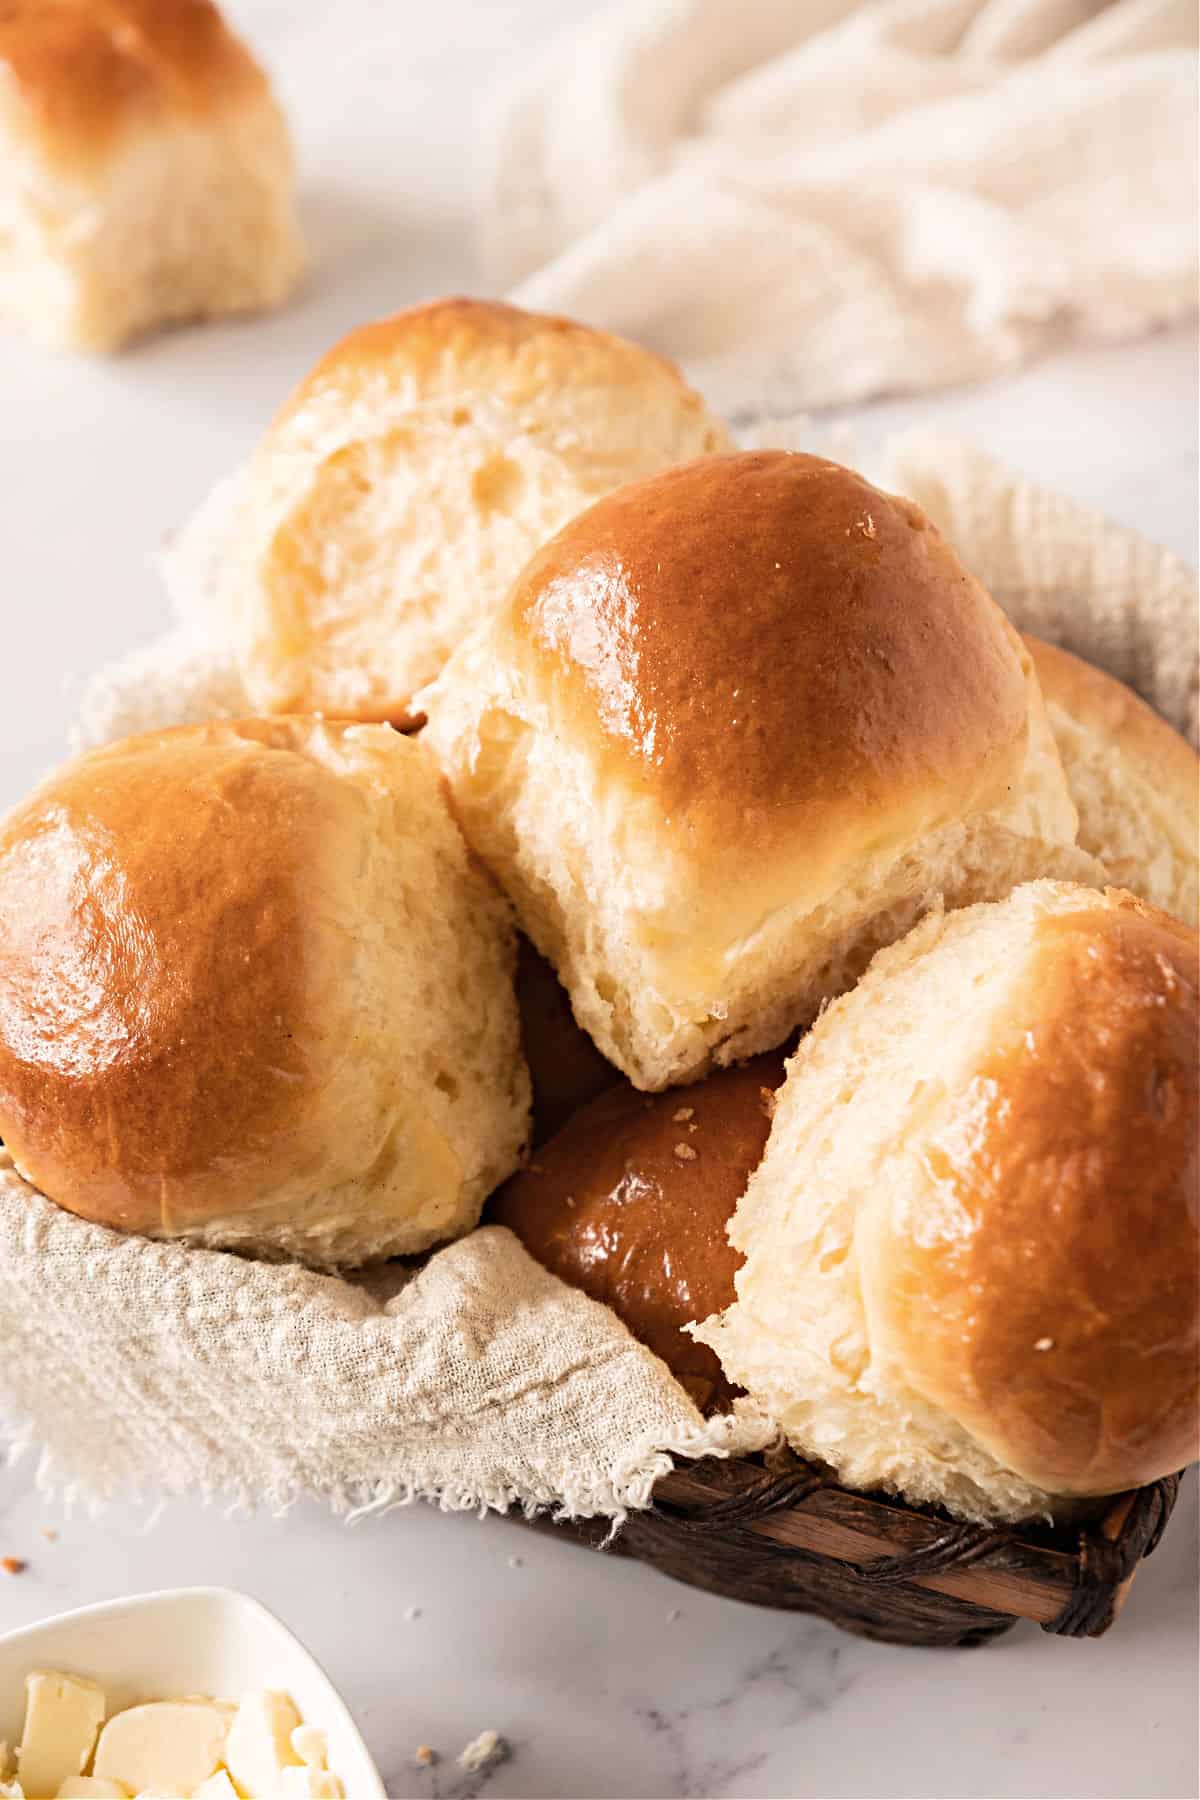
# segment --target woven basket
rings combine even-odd
[[[1021,1619],[1036,1621],[1047,1632],[1070,1637],[1099,1637],[1113,1624],[1141,1560],[1156,1548],[1174,1507],[1180,1478],[1177,1474],[1113,1499],[1106,1511],[1080,1528],[994,1527],[956,1522],[941,1514],[841,1488],[826,1470],[788,1454],[688,1463],[659,1481],[651,1508],[631,1515],[613,1540],[606,1520],[558,1523],[542,1517],[530,1523],[647,1563],[681,1582],[748,1603],[814,1613],[853,1633],[891,1643],[924,1646],[966,1646],[990,1642]]]

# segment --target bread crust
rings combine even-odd
[[[427,399],[461,394],[467,407],[472,389],[494,390],[516,406],[555,398],[556,389],[594,385],[629,390],[634,403],[648,380],[659,379],[678,404],[701,419],[707,416],[702,397],[689,388],[675,363],[625,339],[563,317],[533,312],[498,301],[447,295],[354,328],[330,348],[296,387],[276,414],[271,430],[282,430],[315,403],[330,396],[340,405],[351,391],[375,382]],[[711,420],[717,449],[728,443],[724,430]]]
[[[907,1384],[955,1418],[1003,1464],[1053,1495],[1100,1495],[1133,1487],[1183,1466],[1200,1455],[1200,1194],[1197,1189],[1198,1074],[1197,938],[1178,922],[1117,889],[1038,920],[1031,953],[986,1059],[920,1148],[934,1205],[882,1210],[865,1283],[873,1340],[902,1369]]]
[[[511,983],[512,935],[502,903],[470,861],[449,815],[435,767],[418,745],[386,729],[282,718],[209,724],[131,738],[81,758],[48,780],[0,829],[0,1132],[22,1174],[57,1203],[97,1223],[154,1236],[185,1237],[338,1265],[425,1247],[474,1223],[487,1192],[517,1164],[528,1094]],[[445,1041],[474,1022],[472,1046]],[[448,919],[435,943],[430,910]]]
[[[320,710],[335,716],[395,721],[406,713],[415,690],[434,678],[455,648],[498,608],[527,556],[573,514],[626,479],[729,444],[728,436],[673,365],[639,346],[570,321],[488,301],[451,297],[412,308],[354,330],[325,354],[277,413],[247,467],[218,595],[251,697],[261,711]]]
[[[1200,1209],[1197,1202],[1197,937],[1182,924],[1121,891],[1041,879],[1018,887],[1003,901],[929,914],[909,934],[880,952],[858,986],[834,1002],[800,1042],[778,1096],[770,1140],[729,1228],[744,1257],[733,1305],[698,1328],[727,1370],[775,1418],[799,1453],[828,1462],[849,1486],[886,1489],[973,1519],[1071,1518],[1082,1503],[1173,1472],[1200,1452]]]
[[[727,1404],[733,1393],[712,1350],[689,1337],[682,1328],[731,1303],[741,1255],[729,1243],[726,1225],[767,1142],[774,1090],[785,1076],[782,1057],[763,1056],[678,1092],[648,1097],[622,1083],[586,1106],[494,1197],[488,1218],[513,1230],[536,1259],[563,1280],[613,1308],[633,1334],[664,1360],[703,1409]]]
[[[1187,741],[1125,684],[1065,649],[1025,633],[1024,641],[1031,655],[1045,699],[1110,744],[1169,796],[1185,821],[1195,824],[1200,776],[1200,758]]]
[[[1026,643],[1032,657],[1067,778],[1079,811],[1080,846],[1106,863],[1112,879],[1195,927],[1200,866],[1200,758],[1188,743],[1123,683],[1064,650],[1027,636]]]
[[[0,59],[43,154],[62,169],[83,170],[106,160],[131,132],[175,120],[200,122],[252,98],[269,96],[266,77],[244,44],[228,29],[212,0],[0,0]]]
[[[1012,781],[1025,751],[1028,710],[1023,655],[1004,617],[918,509],[833,463],[798,453],[766,451],[701,459],[616,491],[573,521],[532,560],[518,581],[504,617],[514,660],[562,730],[582,741],[610,780],[651,801],[673,843],[735,871],[803,841],[812,884],[874,837],[898,838],[985,805]]]
[[[620,1072],[607,1060],[572,1015],[569,997],[551,966],[524,937],[519,938],[516,983],[524,1055],[530,1071],[533,1094],[533,1142],[536,1146],[555,1135],[583,1106],[620,1081]]]

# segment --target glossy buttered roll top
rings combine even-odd
[[[514,898],[525,929],[560,971],[582,1024],[637,1084],[654,1088],[779,1042],[938,891],[979,899],[1043,869],[1046,846],[1072,845],[1076,823],[1027,652],[1003,615],[919,510],[827,460],[782,451],[703,458],[616,491],[571,522],[526,565],[491,630],[467,645],[419,700],[453,785],[465,830]]]
[[[876,1198],[871,1309],[885,1355],[901,1359],[916,1391],[945,1409],[995,1455],[1052,1494],[1104,1494],[1178,1469],[1200,1454],[1200,1214],[1198,1210],[1197,943],[1194,932],[1112,891],[1040,918],[989,1051],[976,1063],[968,1088],[924,1137],[922,1159],[930,1203],[921,1209]]]
[[[486,1194],[515,1166],[527,1129],[528,1088],[512,986],[514,940],[503,905],[471,860],[451,819],[434,763],[417,744],[385,728],[283,719],[190,727],[126,740],[67,765],[6,820],[0,833],[0,1134],[22,1174],[50,1198],[87,1219],[126,1230],[342,1265],[420,1249],[474,1225]]]
[[[766,1143],[775,1090],[784,1077],[782,1058],[761,1057],[674,1094],[647,1097],[623,1083],[584,1107],[489,1204],[488,1217],[514,1231],[537,1260],[565,1281],[610,1306],[638,1338],[663,1359],[701,1407],[709,1411],[727,1403],[733,1394],[714,1353],[683,1330],[733,1299],[733,1278],[742,1258],[728,1242],[727,1224]]]
[[[652,792],[655,806],[675,829],[736,861],[809,837],[807,880],[819,892],[850,839],[867,840],[883,808],[893,830],[913,829],[998,796],[1017,778],[1027,741],[1027,677],[1020,652],[1003,618],[919,510],[832,463],[775,451],[697,462],[623,489],[560,533],[524,570],[505,614],[516,656],[535,672],[552,714],[586,731],[633,789]]]
[[[801,1450],[827,1459],[852,1486],[882,1486],[977,1517],[1045,1515],[1173,1473],[1200,1454],[1200,1204],[1197,1193],[1198,1081],[1197,935],[1126,893],[1037,881],[999,903],[932,917],[877,958],[859,987],[827,1010],[790,1063],[766,1153],[732,1221],[733,1244],[745,1255],[734,1306],[702,1328],[730,1375],[763,1400]]]

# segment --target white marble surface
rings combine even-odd
[[[91,1521],[36,1495],[29,1465],[0,1474],[0,1553],[29,1559],[24,1575],[0,1578],[0,1630],[94,1599],[158,1586],[221,1581],[255,1592],[306,1638],[353,1704],[395,1796],[475,1793],[451,1759],[472,1735],[491,1725],[511,1739],[515,1755],[487,1784],[498,1796],[1187,1796],[1197,1794],[1197,1513],[1192,1481],[1163,1548],[1142,1573],[1118,1629],[1100,1643],[1056,1642],[1025,1626],[982,1652],[914,1652],[864,1644],[814,1621],[708,1599],[641,1568],[534,1537],[506,1523],[412,1511],[346,1528],[307,1506],[278,1521],[122,1505]],[[478,285],[469,229],[472,139],[489,89],[589,7],[584,0],[441,0],[437,7],[353,0],[243,0],[232,9],[269,58],[300,128],[308,220],[319,258],[311,287],[293,309],[270,321],[174,334],[114,363],[80,363],[0,343],[0,614],[6,697],[0,711],[0,806],[16,799],[61,752],[71,701],[65,678],[149,636],[162,612],[146,553],[251,443],[286,386],[343,327],[423,294]],[[961,430],[1194,558],[1196,510],[1196,352],[1179,335],[1124,349],[1078,351],[990,387],[864,409],[850,420],[864,449],[893,425],[928,419]],[[449,1759],[428,1775],[410,1766],[416,1744],[432,1743]]]
[[[1166,1541],[1141,1572],[1117,1629],[1100,1641],[1058,1641],[1024,1625],[982,1650],[914,1650],[864,1643],[818,1621],[708,1598],[640,1566],[540,1537],[509,1522],[415,1509],[347,1527],[304,1505],[282,1520],[223,1517],[178,1503],[154,1521],[134,1507],[115,1508],[98,1521],[63,1517],[22,1472],[0,1473],[0,1553],[28,1556],[28,1571],[0,1581],[0,1630],[84,1602],[167,1585],[214,1582],[246,1588],[279,1613],[314,1651],[351,1703],[392,1796],[467,1800],[480,1786],[463,1780],[453,1758],[481,1729],[496,1728],[513,1744],[513,1759],[488,1782],[488,1800],[585,1800],[842,1796],[883,1800],[1018,1796],[1183,1800],[1196,1794],[1196,1486],[1190,1479]],[[428,1775],[413,1767],[412,1751],[424,1741],[447,1758]]]

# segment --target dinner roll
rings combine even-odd
[[[1002,894],[1058,856],[1083,875],[1096,865],[1072,850],[1076,822],[1028,656],[1002,614],[917,509],[829,461],[783,451],[703,459],[617,491],[571,523],[530,561],[490,629],[468,643],[418,702],[430,714],[426,734],[447,767],[464,831],[514,899],[524,929],[560,972],[580,1023],[638,1087],[660,1089],[779,1042],[943,894],[957,902]]]
[[[269,712],[316,709],[336,716],[400,721],[415,689],[435,675],[459,640],[494,609],[530,553],[575,513],[622,481],[727,445],[727,435],[671,364],[635,345],[586,327],[491,302],[449,299],[414,308],[353,331],[320,360],[276,417],[228,504],[220,489],[165,560],[165,576],[181,610],[207,619],[230,636],[254,707]]]
[[[703,1410],[726,1406],[732,1395],[716,1356],[682,1329],[733,1301],[735,1273],[742,1259],[728,1241],[728,1222],[766,1143],[775,1089],[784,1077],[783,1059],[769,1055],[713,1076],[686,1093],[646,1097],[623,1082],[581,1110],[489,1204],[488,1219],[513,1230],[536,1260],[566,1282],[611,1307],[634,1335],[664,1360]]]
[[[568,997],[554,971],[524,937],[519,938],[516,987],[524,1055],[531,1077],[533,1101],[533,1143],[540,1144],[560,1129],[575,1112],[621,1079],[619,1073],[603,1056],[574,1019]]]
[[[474,1226],[485,1196],[516,1166],[526,1132],[529,1094],[512,983],[514,940],[504,904],[472,861],[451,818],[434,762],[419,745],[387,729],[296,718],[192,726],[124,740],[66,765],[0,826],[0,1134],[24,1177],[81,1217],[120,1229],[339,1267],[422,1250]]]
[[[6,0],[0,7],[0,315],[52,344],[111,350],[136,333],[170,321],[275,305],[291,290],[305,259],[294,210],[292,157],[286,126],[264,74],[244,45],[228,30],[212,0]]]
[[[1055,740],[1079,816],[1079,845],[1101,860],[1113,880],[1193,926],[1197,924],[1200,859],[1200,760],[1189,744],[1121,682],[1065,651],[1027,636]]]
[[[1007,1519],[1069,1511],[1083,1498],[1131,1488],[1180,1468],[1200,1452],[1197,1133],[1197,938],[1187,927],[1122,891],[1036,881],[999,903],[926,918],[905,940],[880,953],[860,985],[824,1013],[789,1065],[764,1158],[736,1212],[730,1235],[745,1258],[734,1305],[699,1329],[726,1369],[777,1417],[795,1448],[825,1460],[853,1487],[890,1489],[968,1517]]]

